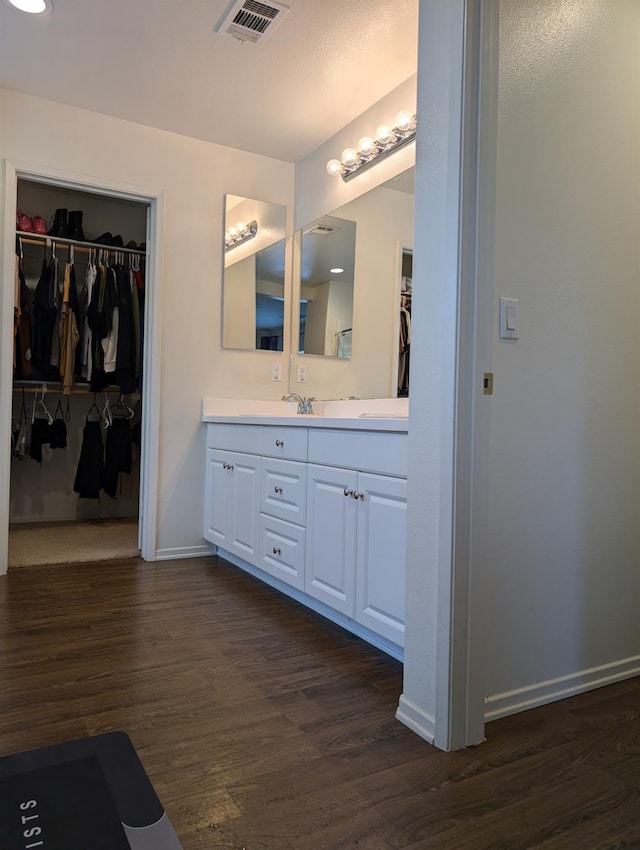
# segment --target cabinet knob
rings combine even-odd
[[[274,444],[278,447],[284,447],[284,441],[282,440],[277,439]]]
[[[360,500],[364,501],[364,493],[359,493],[358,491],[354,491],[356,492],[353,492],[353,498],[356,500]]]
[[[281,549],[276,547],[273,547],[273,554],[278,556],[281,555]]]
[[[353,498],[354,494],[354,491],[346,488],[345,487],[343,491],[345,497],[352,496]]]
[[[274,488],[274,492],[277,494],[282,494],[283,492],[283,491],[282,487],[275,486]]]
[[[230,464],[229,464],[227,468],[230,470],[233,470],[234,469],[234,465]]]
[[[225,463],[223,463],[223,469],[228,469],[228,465],[225,461]]]

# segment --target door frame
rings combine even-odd
[[[0,445],[5,447],[0,464],[0,575],[6,574],[8,566],[8,536],[10,505],[10,443],[13,382],[13,290],[15,243],[15,214],[17,202],[17,180],[22,179],[147,204],[147,247],[145,305],[145,332],[143,356],[144,389],[142,397],[141,441],[138,542],[143,560],[152,561],[156,559],[161,368],[162,275],[162,253],[164,210],[164,191],[145,187],[137,187],[101,178],[99,182],[90,177],[36,164],[6,159],[4,165],[4,203],[0,213],[0,223],[3,236],[3,284],[0,290]]]

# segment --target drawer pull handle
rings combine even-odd
[[[281,549],[279,548],[273,547],[273,554],[278,556],[281,555]]]
[[[282,440],[277,439],[274,444],[278,447],[284,447],[284,441]]]
[[[353,498],[354,494],[354,491],[346,488],[345,487],[343,491],[345,497],[352,496]]]
[[[275,486],[274,488],[274,492],[277,494],[282,494],[283,492],[283,491],[282,487]]]

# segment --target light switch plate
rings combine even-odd
[[[519,299],[500,297],[500,322],[499,333],[501,339],[515,340],[519,338]]]

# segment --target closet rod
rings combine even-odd
[[[146,256],[146,249],[142,250],[116,246],[112,246],[89,242],[42,235],[42,236],[27,232],[17,231],[16,236],[21,240],[23,245],[32,245],[39,246],[51,244],[62,247],[72,246],[83,252],[87,253],[91,250],[102,250],[110,252],[123,252],[142,256]]]

